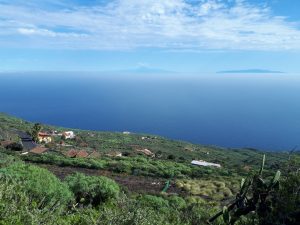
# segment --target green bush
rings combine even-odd
[[[118,184],[114,181],[108,178],[99,176],[86,176],[80,173],[75,174],[71,175],[66,178],[66,182],[74,194],[77,202],[86,205],[90,205],[97,206],[100,204],[117,198],[119,194],[120,190]]]
[[[14,157],[11,155],[6,154],[2,152],[0,152],[0,168],[8,166],[18,161],[21,161],[15,157]],[[0,151],[2,151],[1,147],[0,146]],[[3,151],[7,151],[5,150],[3,149]]]
[[[169,204],[171,206],[175,209],[182,209],[186,207],[187,206],[185,200],[182,198],[178,196],[172,196],[168,198]]]
[[[145,206],[150,207],[156,210],[162,210],[166,208],[168,208],[169,204],[167,200],[166,200],[161,197],[150,195],[143,195],[138,198],[139,202],[140,200],[141,205]]]
[[[59,203],[60,206],[65,206],[73,200],[73,196],[66,185],[58,180],[54,175],[47,170],[40,168],[36,166],[29,165],[22,163],[15,163],[7,167],[0,169],[0,174],[10,177],[16,181],[21,182],[24,190],[30,198],[37,202],[43,202],[42,206],[46,205],[51,204]]]
[[[19,224],[17,225],[25,224],[23,225],[32,224],[53,224],[57,217],[61,215],[61,207],[60,203],[52,203],[44,204],[43,199],[33,198],[24,187],[24,181],[17,181],[9,176],[2,173],[0,176],[0,224],[6,225],[7,224]]]
[[[14,142],[15,143],[12,143],[7,146],[6,145],[6,149],[14,151],[22,151],[23,150],[23,146],[22,143],[18,143]]]

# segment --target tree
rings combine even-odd
[[[22,143],[18,143],[14,142],[16,143],[12,143],[7,146],[6,145],[6,149],[12,150],[15,151],[22,151],[23,150],[23,146]]]
[[[172,154],[170,154],[169,156],[168,154],[168,159],[171,160],[175,160],[176,157]]]
[[[32,129],[32,130],[31,134],[34,141],[37,142],[39,141],[38,137],[40,130],[41,132],[42,127],[40,123],[35,123]]]

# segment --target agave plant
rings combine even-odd
[[[277,171],[274,176],[270,181],[266,181],[262,176],[265,163],[265,155],[263,155],[262,163],[259,172],[253,175],[241,180],[240,189],[236,196],[236,200],[231,204],[229,206],[225,206],[222,211],[221,211],[209,219],[208,222],[210,224],[218,218],[218,217],[223,216],[224,223],[228,225],[232,225],[242,216],[254,212],[262,219],[263,221],[270,209],[270,198],[272,198],[272,193],[278,190],[279,186],[279,180],[281,175],[281,171]],[[261,220],[262,224],[268,224],[262,221]]]

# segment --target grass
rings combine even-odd
[[[208,198],[211,200],[218,201],[227,199],[233,197],[234,194],[238,188],[237,178],[226,179],[228,180],[226,182],[224,179],[216,178],[211,178],[210,180],[200,179],[186,179],[178,180],[176,181],[176,185],[192,195],[199,196],[206,199]]]

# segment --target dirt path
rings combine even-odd
[[[72,167],[62,167],[54,165],[46,164],[34,164],[47,169],[50,171],[62,180],[67,176],[76,172],[79,172],[87,175],[94,176],[105,176],[110,178],[114,180],[119,184],[124,187],[130,192],[143,193],[156,194],[160,193],[164,186],[167,179],[164,179],[149,177],[136,176],[124,174],[115,174],[109,171],[103,170],[88,169],[84,168]],[[171,182],[171,185],[167,192],[167,193],[172,194],[172,193],[176,194],[185,195],[183,191],[175,186],[174,182]]]

